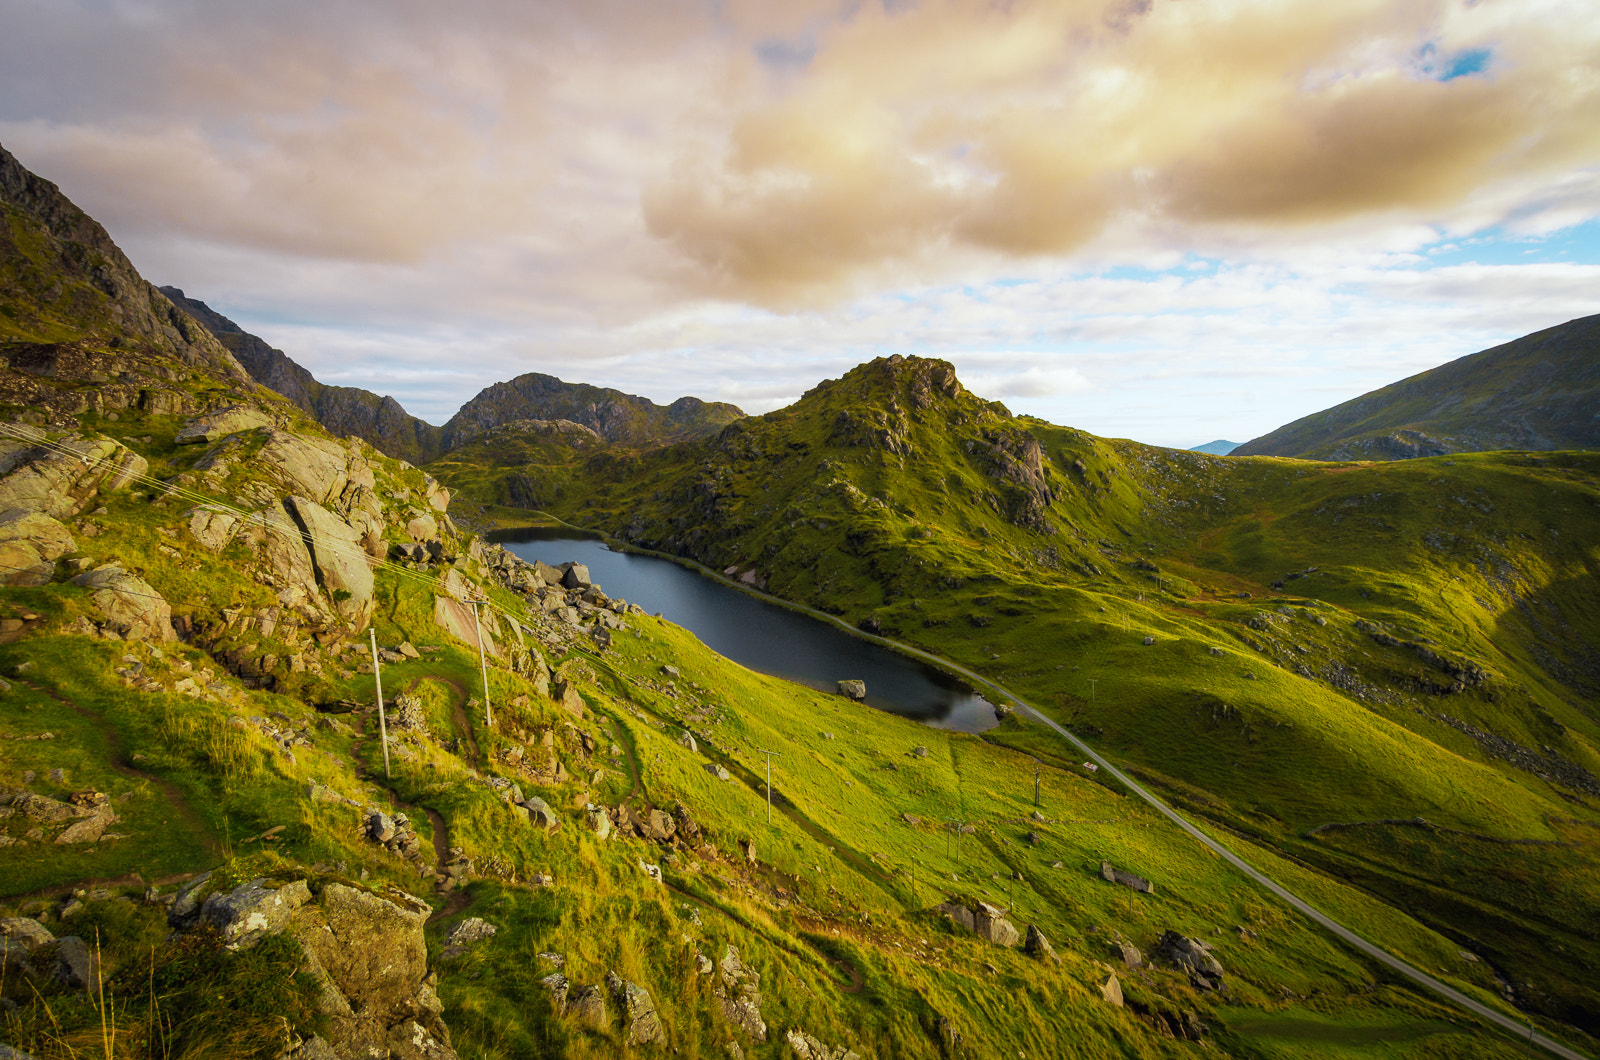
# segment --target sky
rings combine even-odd
[[[1600,23],[1589,0],[604,0],[272,0],[0,0],[0,143],[102,222],[148,280],[178,286],[282,349],[324,381],[394,395],[410,412],[440,424],[483,387],[531,370],[669,401],[686,394],[769,412],[862,361],[897,352],[947,358],[974,392],[1054,422],[1171,447],[1249,438],[1392,381],[1600,308]]]

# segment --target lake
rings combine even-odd
[[[490,538],[527,562],[538,560],[553,566],[572,560],[587,565],[592,579],[612,598],[622,598],[690,630],[711,649],[747,668],[833,693],[840,679],[862,679],[867,686],[867,705],[935,727],[977,733],[996,725],[992,704],[946,672],[844,632],[833,625],[755,597],[724,582],[660,558],[610,550],[602,540],[563,529],[528,528],[496,532]]]

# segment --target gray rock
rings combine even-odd
[[[662,1040],[664,1034],[652,1000],[648,992],[632,982],[620,979],[614,972],[607,972],[606,985],[622,1012],[626,1044],[642,1044]]]
[[[78,516],[98,493],[121,489],[149,471],[148,462],[116,441],[101,437],[86,438],[72,433],[47,447],[12,437],[0,441],[0,512],[21,509],[40,512],[54,519],[63,520]]]
[[[1115,868],[1109,862],[1101,861],[1100,877],[1107,881],[1122,885],[1143,893],[1153,893],[1153,884],[1138,875]]]
[[[1120,983],[1114,971],[1109,973],[1108,979],[1099,986],[1103,999],[1115,1007],[1124,1007],[1124,998]]]
[[[128,640],[149,640],[166,643],[177,640],[176,634],[171,624],[171,608],[165,599],[143,579],[126,571],[115,563],[79,575],[73,579],[73,584],[90,589],[94,605],[104,616],[107,628]]]
[[[666,843],[670,841],[676,829],[676,825],[671,815],[659,809],[651,809],[643,823],[642,831],[646,839],[660,843]]]
[[[1120,941],[1113,944],[1112,948],[1116,956],[1120,957],[1126,967],[1133,969],[1141,968],[1145,960],[1143,954],[1137,947],[1126,941]]]
[[[200,909],[199,922],[217,928],[226,948],[232,950],[249,948],[266,935],[281,932],[295,912],[312,898],[305,880],[296,880],[277,886],[262,877],[246,882],[228,893],[214,892],[206,898]]]
[[[1061,960],[1044,934],[1036,925],[1029,925],[1026,936],[1024,948],[1026,953],[1041,960],[1060,965]]]
[[[80,989],[96,985],[98,981],[99,967],[94,948],[76,935],[58,939],[55,966],[52,973],[55,980],[72,989]]]
[[[561,581],[562,586],[568,589],[585,589],[591,585],[590,572],[585,564],[574,563],[567,567]]]
[[[678,737],[678,742],[693,753],[698,753],[698,745],[692,733],[685,731]]]
[[[88,843],[99,841],[109,825],[119,819],[109,804],[102,804],[94,809],[91,815],[75,822],[56,837],[55,843],[65,845]]]
[[[359,628],[363,628],[371,617],[374,580],[360,535],[353,527],[312,500],[298,496],[285,497],[284,504],[301,528],[321,585],[334,599],[334,607]]]
[[[541,798],[534,796],[528,798],[521,804],[531,823],[548,832],[553,832],[560,829],[561,822],[549,805]]]
[[[1022,937],[1015,927],[1006,919],[1003,911],[986,903],[980,902],[973,913],[975,934],[993,944],[1005,947],[1015,947],[1022,941]]]
[[[608,1024],[609,1019],[605,1003],[605,993],[597,986],[579,986],[572,989],[567,997],[563,1006],[563,1014],[580,1023],[596,1028],[604,1029]]]
[[[366,820],[366,831],[368,838],[380,844],[389,842],[395,836],[397,829],[393,819],[381,812],[373,812]]]
[[[20,1050],[6,1044],[0,1043],[0,1060],[36,1060],[33,1056]]]
[[[0,936],[31,950],[55,941],[53,934],[35,919],[22,917],[0,918]]]
[[[458,956],[470,946],[497,934],[497,928],[478,917],[469,917],[455,924],[446,935],[446,945],[442,954],[446,958]]]
[[[708,763],[703,767],[717,779],[723,781],[727,781],[731,779],[729,772],[721,764],[714,763]]]
[[[381,1056],[395,1049],[398,1037],[414,1042],[418,1052],[396,1054],[411,1060],[456,1060],[441,1014],[442,1007],[427,969],[427,949],[423,929],[431,908],[419,900],[396,890],[383,897],[337,883],[329,883],[315,900],[302,905],[290,919],[287,932],[300,943],[305,955],[305,969],[322,984],[319,1006],[328,1020],[324,1035],[338,1056]]]
[[[1163,959],[1188,972],[1193,983],[1204,988],[1214,988],[1219,985],[1224,975],[1223,967],[1210,952],[1209,947],[1202,941],[1168,930],[1157,941],[1152,950],[1152,956]]]
[[[173,928],[182,929],[190,925],[199,914],[205,886],[209,882],[210,872],[206,872],[187,882],[180,887],[168,912],[168,921]]]
[[[591,803],[586,805],[585,810],[588,827],[602,840],[607,839],[611,835],[612,829],[610,818],[602,806]]]
[[[976,932],[976,922],[972,911],[961,904],[952,902],[946,902],[937,907],[938,911],[950,917],[955,924],[970,932]]]
[[[858,679],[839,680],[837,687],[840,695],[853,700],[860,701],[865,699],[867,692],[865,682]]]

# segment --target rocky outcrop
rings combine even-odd
[[[843,1046],[832,1048],[798,1028],[792,1028],[785,1032],[785,1038],[794,1056],[801,1060],[861,1060],[860,1055]]]
[[[0,512],[16,509],[38,512],[60,521],[80,515],[100,493],[121,490],[148,472],[148,462],[119,443],[103,437],[72,434],[53,440],[24,428],[10,426],[0,440]],[[18,437],[16,431],[26,432],[30,437]]]
[[[743,1030],[756,1042],[765,1042],[767,1035],[767,1027],[760,1010],[761,1000],[759,974],[743,965],[735,948],[729,944],[720,963],[720,984],[715,992],[719,1010],[724,1019]]]
[[[174,437],[174,443],[180,445],[203,443],[211,443],[233,434],[271,425],[273,421],[259,409],[250,405],[235,404],[201,414],[188,420]]]
[[[142,579],[113,564],[86,572],[73,579],[74,584],[91,590],[94,605],[104,617],[104,630],[124,639],[169,642],[177,639],[171,621],[171,607],[155,589]]]
[[[1006,917],[1005,912],[987,903],[978,902],[971,909],[959,902],[949,901],[937,907],[937,911],[950,917],[953,923],[996,945],[1015,948],[1022,940],[1022,936]]]
[[[305,970],[320,983],[319,1007],[327,1022],[324,1043],[312,1049],[327,1047],[336,1058],[358,1057],[379,1060],[456,1060],[429,968],[423,928],[431,907],[400,891],[379,895],[338,883],[328,883],[314,896],[304,880],[274,881],[260,877],[228,890],[213,890],[209,873],[193,880],[179,891],[169,910],[169,923],[182,932],[204,923],[218,929],[231,949],[247,949],[268,934],[286,933],[301,944]]]
[[[441,956],[447,959],[459,956],[472,946],[497,934],[499,929],[478,917],[468,917],[454,925],[446,935],[446,945],[442,952]]]
[[[867,693],[865,682],[857,679],[849,679],[837,681],[838,693],[846,698],[858,701],[863,701]]]
[[[1051,964],[1060,964],[1061,960],[1043,932],[1035,925],[1029,925],[1023,950],[1029,955]]]

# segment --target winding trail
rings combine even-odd
[[[840,619],[815,608],[777,597],[729,580],[691,560],[626,544],[601,534],[613,549],[650,555],[678,563],[753,596],[827,622],[849,634],[931,664],[1015,702],[1019,711],[1049,728],[1186,833],[1231,864],[1244,875],[1360,953],[1375,960],[1414,983],[1522,1041],[1540,1047],[1565,1060],[1594,1060],[1589,1056],[1539,1032],[1532,1024],[1516,1020],[1470,997],[1370,941],[1312,906],[1187,820],[1183,816],[1026,699],[978,673],[935,654],[892,639],[860,631]]]
[[[133,766],[126,758],[119,733],[103,717],[88,710],[53,688],[44,688],[25,680],[17,679],[19,683],[66,706],[95,728],[106,740],[108,754],[105,762],[118,774],[148,783],[158,790],[183,823],[193,834],[199,846],[214,859],[218,856],[220,848],[215,835],[173,782]]]

